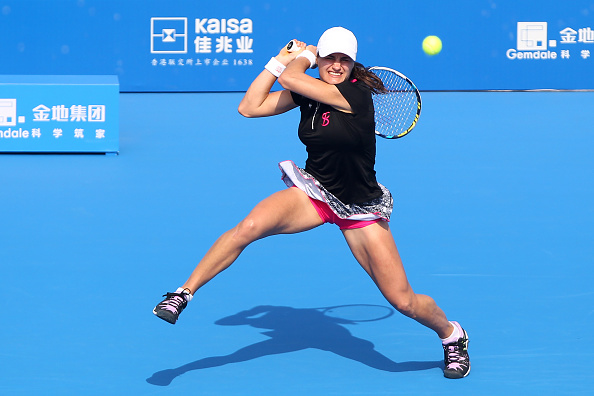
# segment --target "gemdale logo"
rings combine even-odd
[[[0,99],[0,126],[15,126],[17,121],[16,106],[16,99]]]
[[[553,48],[557,46],[557,40],[548,40],[548,35],[547,22],[517,22],[517,40],[516,49],[508,49],[506,53],[507,58],[512,60],[533,59],[541,60],[548,59],[557,59],[557,53],[549,50],[549,47]]]

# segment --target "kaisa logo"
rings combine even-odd
[[[253,40],[250,36],[253,32],[253,21],[248,18],[239,19],[235,18],[224,19],[206,18],[196,18],[194,29],[196,36],[193,41],[195,53],[249,53],[253,53]],[[181,54],[188,53],[188,17],[151,17],[151,53],[174,54]],[[237,37],[234,41],[232,37]]]
[[[183,17],[153,17],[151,20],[151,53],[175,54],[187,53],[187,40],[188,36],[187,27],[187,18]]]
[[[254,32],[253,21],[249,18],[197,18],[175,17],[151,17],[151,54],[163,54],[159,56],[154,56],[151,61],[151,65],[156,67],[233,66],[253,66],[254,40],[252,36]]]
[[[556,40],[548,40],[547,22],[517,22],[517,48],[508,50],[506,54],[509,59],[557,59],[557,53],[548,50],[549,47],[556,47],[557,43]]]

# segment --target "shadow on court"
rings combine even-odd
[[[203,358],[174,369],[167,369],[155,373],[146,381],[152,385],[167,386],[177,377],[190,371],[223,366],[228,364],[248,361],[266,356],[293,352],[312,348],[333,353],[339,356],[356,361],[375,369],[390,372],[417,371],[443,367],[443,361],[395,362],[376,350],[372,342],[354,336],[344,325],[353,324],[362,321],[336,316],[329,316],[321,309],[302,309],[280,306],[258,306],[218,320],[215,324],[227,326],[248,325],[255,328],[270,330],[261,333],[271,338],[245,347],[229,355]],[[387,310],[391,313],[375,319],[380,320],[385,319],[394,312],[391,308],[382,307]],[[356,305],[360,311],[372,307],[366,305]],[[373,321],[368,319],[363,321]]]

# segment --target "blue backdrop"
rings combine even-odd
[[[345,0],[337,7],[310,0],[277,2],[241,0],[211,1],[179,0],[175,1],[145,0],[6,0],[0,4],[0,74],[118,74],[122,91],[243,91],[268,60],[290,39],[295,38],[314,44],[326,27],[341,25],[353,30],[359,39],[359,59],[366,65],[384,65],[398,69],[413,79],[422,90],[594,89],[591,53],[594,49],[594,1],[575,0],[570,2],[467,0],[448,2],[437,0],[414,1],[384,0],[368,5],[359,1]],[[435,57],[422,53],[421,42],[426,35],[438,35],[443,41],[443,51]]]

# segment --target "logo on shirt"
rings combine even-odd
[[[322,114],[322,125],[323,127],[328,126],[330,122],[329,118],[330,116],[330,112],[326,112]]]

